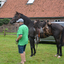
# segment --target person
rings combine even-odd
[[[19,27],[17,33],[17,37],[16,42],[18,42],[18,50],[20,54],[21,58],[21,62],[20,63],[24,64],[25,61],[26,63],[25,52],[26,46],[28,43],[28,31],[29,31],[28,27],[24,24],[24,21],[21,17],[20,19],[16,21],[19,25]]]

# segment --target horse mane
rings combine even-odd
[[[31,22],[32,24],[32,22],[29,17],[28,17],[21,13],[16,12],[16,13],[20,14],[20,19],[21,17],[24,21],[24,25],[25,24],[28,26]]]

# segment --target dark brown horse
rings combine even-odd
[[[41,35],[37,37],[41,38],[45,38],[49,36],[53,36],[55,39],[57,47],[57,54],[55,56],[59,55],[58,56],[59,59],[61,55],[62,57],[62,46],[64,46],[64,27],[58,24],[48,22],[44,22],[36,21],[34,25],[34,26],[36,30],[37,33],[38,31],[38,35]],[[37,38],[36,37],[36,39],[37,39]]]
[[[13,18],[12,18],[10,22],[11,24],[16,23],[16,21],[20,18],[22,18],[24,20],[24,24],[28,26],[29,30],[29,37],[31,50],[31,56],[35,55],[36,52],[35,47],[35,42],[34,41],[35,35],[34,22],[35,21],[31,21],[30,18],[29,18],[26,16],[20,13],[16,12],[16,13]]]

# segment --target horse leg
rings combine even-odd
[[[62,47],[60,41],[60,39],[57,39],[57,55],[59,55],[58,57],[59,59],[61,55],[62,57]]]
[[[57,44],[57,55],[59,55],[59,46]]]
[[[59,55],[59,48],[57,44],[57,55],[56,53],[55,57]]]
[[[60,41],[60,39],[58,38],[54,39],[56,40],[57,50],[57,55],[56,53],[55,57],[59,55],[60,49],[60,45],[59,47]]]
[[[62,56],[62,47],[60,43],[59,46],[59,55]]]
[[[62,56],[62,46],[60,46],[60,56]]]
[[[33,39],[33,41],[34,43],[33,43],[34,55],[36,54],[35,45],[35,43]]]
[[[59,56],[58,57],[59,59],[61,55],[62,57],[62,48],[60,40],[60,39],[61,38],[57,39],[57,50],[58,48],[57,53]]]
[[[31,53],[30,57],[34,56],[33,55],[33,47],[31,45]]]
[[[59,44],[57,54],[59,55],[58,57],[59,59],[62,55],[62,48],[61,44]]]
[[[33,51],[34,45],[34,40],[31,36],[29,39],[30,41],[31,53],[30,57],[34,56],[33,55]]]
[[[37,46],[39,42],[39,38],[38,35],[36,35],[34,41],[34,45],[33,43],[34,47],[33,45],[34,51],[34,56],[36,54],[35,45],[36,43],[36,48],[37,50]]]

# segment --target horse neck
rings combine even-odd
[[[22,14],[21,13],[21,18],[25,19],[24,20],[24,24],[28,26],[33,22],[30,20],[31,19],[26,16]]]
[[[34,22],[32,20],[28,25],[29,28],[34,26]]]

